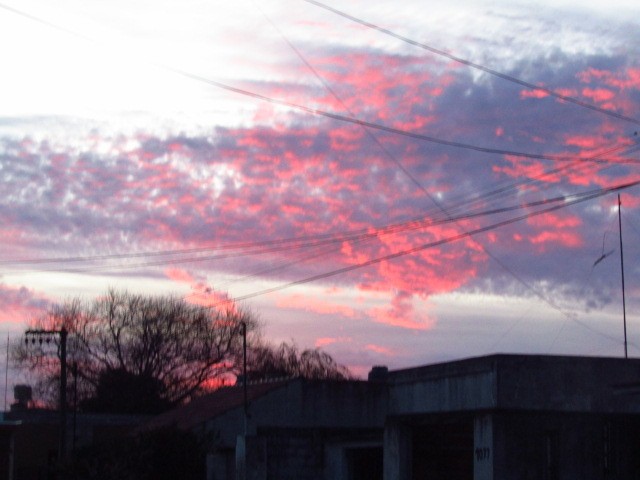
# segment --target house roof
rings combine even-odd
[[[161,414],[142,425],[141,430],[149,430],[164,427],[172,426],[182,429],[189,429],[197,425],[201,424],[230,410],[242,407],[244,403],[244,389],[241,385],[221,388],[211,393],[195,399],[185,405]],[[249,403],[265,395],[273,390],[280,388],[293,380],[284,380],[247,385],[247,399]]]

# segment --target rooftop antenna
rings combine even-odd
[[[9,333],[7,333],[6,359],[5,370],[5,385],[4,406],[4,410],[6,413],[7,409],[7,399],[8,381],[9,359]]]
[[[614,252],[616,250],[611,250],[605,253],[604,251],[605,245],[605,241],[607,232],[605,231],[603,235],[602,249],[602,253],[600,257],[593,263],[592,268],[592,270],[596,266],[602,261]]]
[[[622,229],[621,224],[621,198],[619,193],[618,195],[618,209],[619,231],[620,253],[621,269],[622,291],[623,320],[624,334],[624,355],[626,360],[628,357],[627,338],[626,315],[625,290],[624,268],[623,251]]]
[[[621,271],[622,293],[623,316],[624,338],[624,347],[625,359],[629,358],[628,357],[627,339],[626,316],[625,288],[624,270],[623,249],[622,229],[621,222],[621,197],[619,192],[618,194],[618,213],[619,233],[620,251]],[[638,136],[639,132],[635,131],[633,136]]]

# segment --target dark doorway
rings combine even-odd
[[[347,451],[347,456],[349,468],[349,480],[383,480],[383,449],[380,445],[379,447],[374,447],[352,448]]]
[[[473,480],[474,471],[473,454],[474,439],[473,434],[473,421],[461,421],[449,423],[440,423],[415,427],[413,435],[412,480]]]

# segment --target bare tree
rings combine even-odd
[[[75,299],[53,309],[33,323],[32,327],[53,330],[64,328],[69,332],[68,356],[70,364],[76,363],[83,398],[95,396],[102,383],[122,379],[128,386],[138,379],[145,385],[155,385],[154,390],[165,405],[176,405],[189,399],[201,392],[209,382],[232,371],[234,361],[242,347],[242,324],[246,323],[250,331],[256,328],[256,320],[249,314],[230,310],[223,312],[189,304],[183,300],[172,296],[144,296],[121,291],[109,290],[104,296],[92,302],[85,303]],[[40,384],[50,400],[55,398],[55,386],[59,378],[59,359],[55,347],[45,345],[24,345],[16,351],[15,357],[21,364],[30,368],[39,376]]]
[[[345,380],[354,378],[346,366],[339,364],[327,353],[319,349],[307,349],[300,351],[296,345],[283,342],[277,347],[264,344],[259,344],[251,347],[248,362],[248,370],[247,374],[249,381],[290,377],[300,377],[310,379]]]

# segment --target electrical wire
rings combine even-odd
[[[363,120],[340,114],[306,106],[282,99],[278,99],[229,85],[173,67],[165,66],[165,69],[188,78],[228,91],[276,105],[287,107],[310,114],[327,118],[346,123],[354,124],[375,130],[458,149],[474,151],[481,153],[551,161],[558,162],[575,161],[592,162],[592,160],[574,155],[551,155],[488,147],[450,140],[393,127],[387,125]],[[606,162],[620,164],[640,164],[640,160],[632,159],[620,159],[616,160],[604,158],[598,160],[599,163]]]
[[[640,125],[640,120],[603,108],[568,95],[562,94],[550,88],[540,85],[533,84],[508,74],[503,73],[485,66],[481,64],[472,62],[426,44],[414,40],[372,23],[351,15],[345,12],[329,6],[316,0],[302,0],[308,3],[324,9],[349,20],[392,37],[440,56],[444,57],[461,64],[484,72],[507,81],[511,82],[535,91],[540,91],[559,99],[579,106],[611,117],[638,125]]]
[[[353,115],[343,101],[331,87],[320,75],[301,53],[267,15],[263,11],[263,15],[289,47],[314,75],[321,84],[338,102],[349,115]],[[446,208],[432,196],[428,190],[386,149],[370,131],[363,127],[364,130],[369,136],[396,165],[431,201],[447,218],[451,219],[452,213],[451,207]],[[497,256],[483,245],[479,243],[482,250],[504,270],[530,291],[553,308],[570,318],[571,316],[532,285],[502,262]],[[584,165],[573,162],[533,178],[527,178],[520,182],[521,185],[535,181],[553,174],[566,173]],[[514,189],[514,183],[508,187],[494,190],[491,196],[501,195]],[[611,148],[593,158],[620,151],[627,148],[626,145]],[[460,226],[458,220],[453,220],[456,225]],[[260,10],[260,6],[253,4]],[[463,205],[469,207],[468,202]],[[462,233],[466,231],[461,227]],[[485,194],[484,199],[489,198]]]
[[[569,195],[565,195],[487,210],[469,211],[457,216],[438,219],[432,219],[423,217],[380,227],[355,230],[331,235],[325,234],[315,236],[295,237],[270,241],[236,244],[233,250],[230,245],[215,246],[212,250],[230,250],[230,253],[173,259],[168,259],[134,264],[98,267],[94,265],[87,265],[84,270],[94,272],[102,270],[164,266],[177,264],[226,259],[283,252],[347,242],[358,242],[390,235],[409,232],[452,223],[534,208],[550,204],[566,202],[568,198],[580,198],[586,196],[598,195],[607,189],[596,189],[590,191]],[[53,262],[54,266],[50,269],[39,269],[34,271],[61,271],[78,273],[84,271],[80,268],[61,270],[54,265],[67,262],[74,263],[78,262],[78,257],[57,257],[48,259],[32,259],[27,261],[26,266],[36,263],[45,264]],[[127,254],[121,254],[116,256],[90,256],[82,257],[85,262],[115,258],[120,259],[127,258]],[[139,253],[130,254],[130,258],[140,258],[145,256],[156,257],[158,252]],[[19,261],[4,260],[3,265],[17,267],[25,265]],[[180,253],[190,253],[195,249],[185,249]],[[181,251],[175,250],[174,255]],[[202,251],[206,249],[197,249]]]
[[[467,149],[485,153],[514,156],[524,158],[558,161],[590,161],[586,159],[573,156],[544,155],[484,147],[441,139],[358,119],[316,109],[286,101],[272,98],[227,85],[179,70],[169,67],[164,68],[187,77],[195,79],[226,90],[272,103],[297,109],[305,112],[330,118],[335,120],[357,124],[367,128],[402,135],[413,138],[452,147]],[[414,43],[419,46],[448,57],[459,62],[505,79],[533,89],[543,91],[560,99],[624,120],[639,124],[639,121],[592,105],[573,98],[561,95],[545,87],[529,84],[520,80],[471,62],[463,60],[441,51],[436,51],[427,45]],[[476,229],[451,238],[452,241],[482,232],[484,229]],[[18,11],[0,4],[1,7],[22,15],[37,21],[43,21],[35,17]],[[630,159],[623,159],[612,163],[640,163]],[[334,10],[313,0],[304,0],[310,3]],[[396,258],[396,254],[383,257],[381,261]],[[392,32],[377,28],[381,31],[395,36]],[[401,255],[411,253],[418,250],[411,249]],[[50,26],[59,28],[48,22],[42,22]],[[613,161],[602,159],[597,163]],[[522,219],[518,218],[507,222],[506,224]],[[321,276],[317,276],[312,279],[326,278]],[[330,273],[332,275],[344,272],[342,270],[337,273]],[[424,244],[433,246],[439,243],[433,244]],[[348,17],[356,21],[355,17]],[[366,26],[376,27],[371,24]],[[403,37],[404,41],[410,40]]]
[[[590,160],[574,156],[548,155],[482,146],[450,140],[364,120],[299,104],[283,99],[278,99],[220,82],[174,67],[159,63],[149,63],[156,67],[183,77],[230,92],[272,104],[286,107],[313,115],[327,118],[346,123],[358,125],[371,129],[431,143],[458,149],[468,150],[488,154],[504,155],[516,157],[560,162],[565,161],[590,161]],[[87,40],[86,37],[47,21],[0,3],[0,7],[14,13],[77,37]],[[600,159],[599,162],[627,163],[640,164],[640,160],[630,159],[624,159],[616,161],[609,159]],[[98,42],[88,39],[94,43]]]
[[[599,164],[595,163],[587,164],[579,162],[562,165],[543,172],[537,175],[525,177],[515,182],[509,182],[484,192],[477,193],[470,197],[465,197],[458,199],[452,198],[447,205],[447,211],[451,212],[455,212],[462,208],[468,208],[472,205],[489,201],[495,201],[504,198],[511,192],[516,192],[524,187],[531,186],[544,179],[561,174],[567,175],[572,174],[592,175],[597,172],[601,172],[615,166],[611,164]],[[627,154],[640,150],[640,145],[627,146],[629,145],[623,145],[621,146],[613,147],[597,155],[593,155],[589,157],[595,160],[601,155],[606,155],[617,152],[623,151]]]
[[[580,203],[614,192],[626,189],[640,184],[640,180],[603,189],[598,193],[577,198],[561,205],[557,205],[502,221],[441,239],[436,241],[430,242],[358,263],[276,286],[223,301],[215,305],[216,306],[233,302],[238,302],[279,291],[296,286],[339,275],[401,257],[427,249],[450,243],[467,238],[515,223],[536,216],[548,213]]]
[[[32,265],[54,264],[51,268],[36,271],[58,271],[56,265],[80,262],[84,263],[108,260],[118,260],[136,258],[151,258],[226,251],[231,253],[194,258],[160,260],[156,262],[148,262],[128,265],[128,268],[158,266],[212,260],[220,260],[239,256],[267,254],[287,250],[317,247],[338,242],[350,242],[361,241],[387,234],[400,233],[418,228],[423,228],[510,211],[520,208],[527,208],[547,202],[557,201],[559,197],[495,209],[479,210],[480,205],[491,197],[502,196],[507,191],[522,185],[571,168],[583,166],[586,164],[575,164],[563,166],[541,174],[476,196],[472,199],[448,206],[446,210],[438,204],[440,211],[445,213],[445,217],[437,218],[430,218],[424,213],[420,216],[404,221],[371,228],[367,228],[323,234],[301,236],[264,241],[235,243],[193,248],[103,255],[25,259],[0,260],[0,265],[17,268]],[[611,148],[600,154],[609,154],[626,148],[628,152],[639,147],[638,145]],[[454,215],[453,211],[458,211],[464,206],[466,211]],[[69,269],[68,271],[79,272],[84,269]],[[109,270],[122,267],[108,266]],[[474,203],[476,210],[469,209]],[[87,270],[96,267],[86,266]]]

